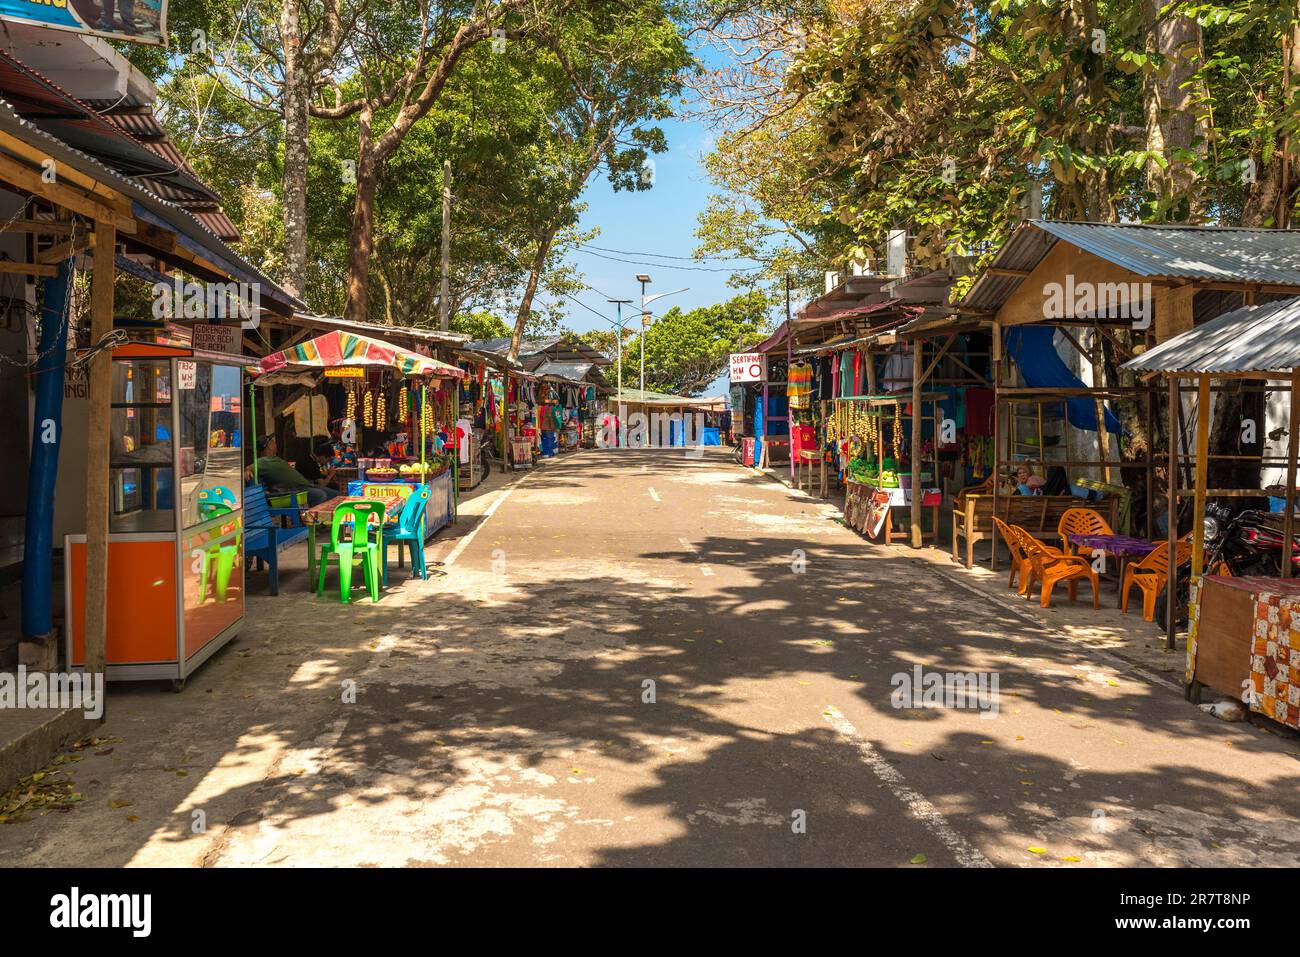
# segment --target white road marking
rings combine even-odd
[[[648,492],[650,496],[656,503],[661,501],[660,497],[656,491],[653,487],[649,487]]]
[[[484,512],[478,525],[459,541],[452,551],[444,561],[444,567],[450,567],[473,540],[519,483],[517,482],[505,488],[494,502]]]
[[[954,856],[960,865],[965,867],[990,868],[994,865],[973,845],[957,832],[926,798],[908,786],[899,771],[880,756],[870,742],[859,735],[856,729],[836,707],[828,706],[823,714],[835,730],[854,747],[870,770],[889,790]]]
[[[679,537],[679,542],[687,551],[691,552],[694,557],[699,558],[699,550],[687,537]],[[701,564],[701,571],[703,576],[708,577],[714,576],[714,572],[710,566],[706,564]]]

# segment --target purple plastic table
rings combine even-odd
[[[1120,600],[1122,605],[1122,591],[1125,567],[1130,558],[1142,558],[1156,549],[1159,543],[1122,535],[1088,534],[1073,534],[1068,536],[1070,543],[1081,548],[1091,550],[1100,550],[1119,559],[1117,586],[1121,591]]]

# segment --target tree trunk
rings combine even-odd
[[[285,141],[284,151],[283,194],[284,235],[283,248],[284,262],[282,280],[285,290],[295,296],[301,296],[306,284],[307,244],[307,183],[309,159],[309,111],[311,91],[311,79],[304,67],[300,21],[299,0],[282,0],[280,22],[281,39],[284,45],[283,110]]]
[[[359,113],[359,130],[356,178],[356,194],[350,234],[351,238],[345,318],[355,322],[368,321],[368,280],[369,262],[373,249],[374,207],[379,169],[371,136],[371,127],[373,120],[373,108],[368,104]]]
[[[550,252],[557,229],[553,227],[549,229],[539,242],[537,251],[534,257],[528,280],[513,329],[508,357],[509,362],[517,360],[524,329],[531,314],[531,308],[539,283],[540,276]]]

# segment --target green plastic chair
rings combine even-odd
[[[241,551],[243,526],[240,521],[233,543],[211,543],[202,553],[201,562],[199,604],[206,602],[208,580],[211,564],[216,563],[215,586],[215,597],[218,602],[225,602],[229,582],[237,558]]]
[[[317,595],[323,595],[328,564],[332,558],[339,566],[341,603],[349,603],[353,565],[361,563],[365,583],[374,602],[379,601],[379,576],[382,557],[381,546],[385,506],[383,502],[355,502],[341,505],[333,512],[330,543],[321,545]],[[340,533],[343,526],[351,524],[352,534],[350,541],[342,539]],[[372,541],[370,517],[373,513],[378,518]]]

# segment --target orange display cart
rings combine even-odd
[[[120,347],[113,352],[110,445],[110,503],[106,669],[107,680],[170,680],[179,691],[189,674],[238,633],[244,619],[242,369],[250,360],[167,345],[138,343]],[[72,668],[84,665],[85,535],[65,536],[66,653]]]

